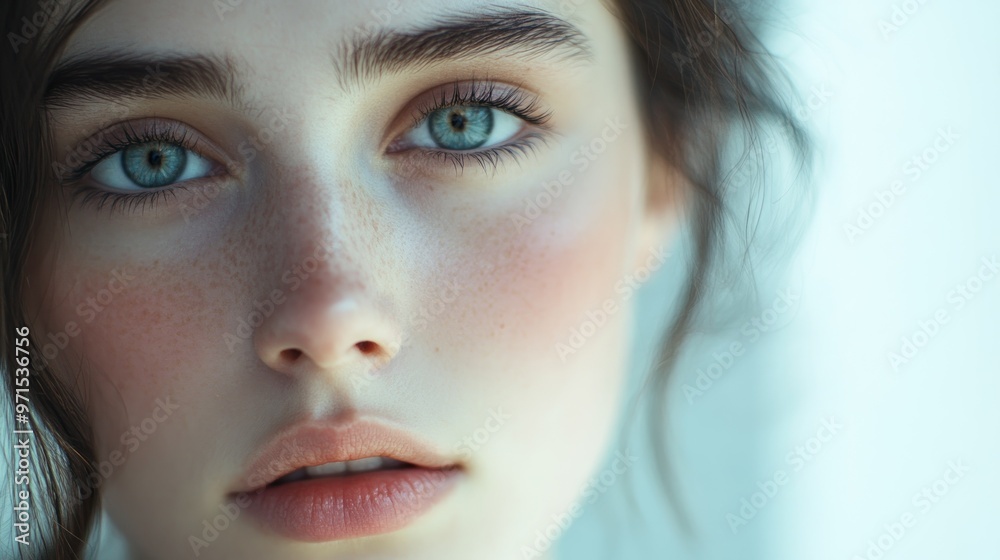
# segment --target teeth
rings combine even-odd
[[[291,475],[301,472],[301,478],[310,477],[319,477],[340,475],[346,473],[362,473],[380,469],[397,468],[405,465],[402,462],[392,459],[380,457],[369,457],[356,460],[344,462],[334,462],[300,469]]]
[[[341,474],[347,470],[347,464],[343,462],[334,462],[312,467],[307,467],[304,469],[307,474],[312,477],[316,477]]]
[[[347,470],[353,473],[365,472],[381,468],[383,461],[383,459],[379,457],[370,457],[351,461],[346,463]]]

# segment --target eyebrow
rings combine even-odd
[[[136,99],[152,99],[175,95],[200,95],[224,99],[237,106],[243,105],[235,81],[238,74],[235,63],[231,59],[205,56],[171,56],[151,58],[107,52],[95,52],[73,57],[59,64],[51,74],[43,97],[46,107],[70,107],[74,102],[94,98],[111,102]]]
[[[549,54],[559,61],[592,62],[591,47],[586,35],[571,23],[553,14],[538,10],[506,8],[495,8],[483,12],[440,18],[430,26],[410,32],[398,30],[381,30],[375,33],[363,33],[359,36],[344,38],[334,50],[334,61],[341,87],[347,90],[351,83],[360,83],[382,74],[398,72],[408,67],[419,67],[447,59],[458,60],[507,53],[530,61]]]
[[[411,31],[381,29],[374,32],[361,28],[337,44],[333,50],[333,62],[338,83],[343,90],[383,74],[395,73],[445,60],[459,60],[491,55],[506,54],[530,60],[552,55],[556,61],[592,61],[591,46],[585,35],[573,24],[548,12],[527,9],[495,8],[486,11],[440,18],[428,26]],[[110,102],[176,96],[208,96],[225,100],[238,107],[246,106],[239,87],[240,68],[232,58],[206,56],[140,56],[106,52],[92,52],[69,58],[57,66],[51,74],[44,96],[46,107],[65,107],[91,98]]]

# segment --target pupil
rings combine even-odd
[[[154,167],[159,167],[162,163],[163,154],[158,150],[152,150],[148,153],[147,160],[150,165]]]
[[[457,112],[453,112],[450,119],[452,128],[458,131],[462,131],[465,127],[465,117],[461,113]]]

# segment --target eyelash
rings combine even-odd
[[[168,196],[176,197],[178,190],[189,188],[184,183],[144,192],[124,193],[106,190],[84,182],[84,178],[93,168],[107,157],[112,156],[133,145],[154,142],[161,142],[175,144],[189,150],[196,151],[198,142],[178,123],[155,124],[147,121],[137,130],[133,123],[126,123],[111,133],[112,137],[97,144],[93,150],[87,152],[87,159],[61,179],[63,183],[73,186],[73,196],[84,206],[92,206],[99,211],[106,208],[112,213],[130,213],[144,210],[147,205],[155,205]]]
[[[464,84],[454,83],[450,96],[444,89],[429,103],[417,109],[411,127],[416,127],[436,111],[455,106],[485,106],[506,112],[539,129],[509,143],[477,151],[457,151],[421,148],[417,150],[429,158],[451,162],[459,173],[471,158],[487,172],[496,170],[508,158],[513,161],[534,151],[537,142],[546,140],[551,111],[541,111],[537,98],[518,88],[505,89],[498,93],[496,82],[474,81]],[[111,212],[131,213],[159,203],[167,196],[176,196],[177,192],[189,187],[182,183],[144,192],[123,193],[108,190],[84,182],[86,175],[100,162],[133,145],[157,142],[175,144],[189,150],[197,151],[197,141],[178,123],[155,124],[147,121],[138,129],[131,123],[127,123],[111,133],[112,137],[99,143],[93,150],[88,151],[86,160],[61,178],[62,183],[73,186],[73,196],[84,206],[92,206],[97,210],[107,209]]]
[[[455,106],[484,106],[494,108],[511,114],[538,128],[540,132],[532,132],[513,142],[477,151],[458,151],[427,149],[420,150],[429,157],[453,163],[457,172],[461,172],[469,159],[475,160],[486,172],[495,171],[506,158],[516,161],[520,157],[534,151],[537,141],[545,141],[550,130],[548,123],[552,111],[543,111],[539,106],[538,99],[519,88],[506,89],[499,94],[495,93],[499,86],[494,82],[472,80],[464,89],[460,83],[453,84],[450,99],[446,91],[442,90],[432,103],[417,109],[417,115],[412,119],[411,128],[416,127],[436,111]]]
[[[460,105],[474,105],[487,106],[502,110],[517,116],[533,125],[544,127],[552,112],[540,110],[537,98],[528,94],[520,89],[514,88],[508,89],[502,93],[496,95],[498,84],[493,82],[473,81],[464,90],[459,83],[453,85],[450,99],[445,91],[441,91],[439,96],[428,106],[424,106],[417,109],[418,114],[413,118],[412,126],[416,126],[433,112],[442,109]]]

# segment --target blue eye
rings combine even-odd
[[[457,150],[465,150],[479,147],[488,139],[493,127],[493,119],[490,108],[478,106],[476,107],[454,107],[437,110],[428,117],[428,125],[431,136],[439,146]]]
[[[522,127],[522,119],[504,111],[492,107],[477,105],[456,105],[434,110],[408,134],[410,142],[414,145],[422,148],[461,151],[479,148],[489,148],[506,142],[516,135]]]
[[[94,180],[109,188],[124,191],[132,191],[157,188],[192,179],[204,177],[210,175],[213,167],[212,163],[194,152],[175,143],[160,141],[151,141],[130,145],[105,158],[92,168],[91,173]]]

